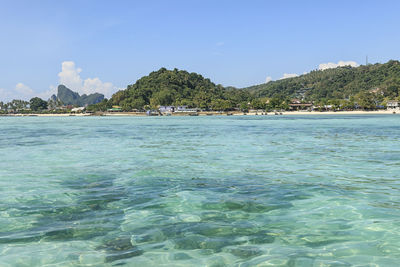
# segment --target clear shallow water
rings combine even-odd
[[[116,117],[0,118],[0,266],[286,266],[397,266],[400,259],[400,117],[396,116],[276,116],[250,117]]]

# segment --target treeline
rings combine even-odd
[[[250,109],[263,109],[267,110],[282,109],[288,110],[295,97],[305,103],[312,103],[314,107],[321,108],[329,106],[333,109],[349,110],[354,109],[370,109],[383,108],[388,100],[400,100],[400,62],[392,60],[384,64],[378,64],[355,67],[340,67],[321,71],[317,70],[297,77],[274,81],[263,84],[241,89],[218,85],[198,74],[176,69],[170,70],[163,68],[139,79],[136,83],[127,86],[125,90],[118,91],[109,99],[104,99],[99,103],[90,105],[85,109],[89,111],[105,111],[116,105],[124,111],[140,111],[156,109],[160,106],[187,106],[191,108],[199,108],[204,110],[227,111],[237,109],[244,111]],[[34,98],[30,102],[15,100],[6,104],[0,103],[0,111],[7,112],[6,110],[23,110],[30,109],[34,111],[45,110],[47,106],[42,99]],[[49,111],[62,112],[58,107],[67,99],[76,99],[80,96],[64,86],[60,85],[58,97],[52,96],[47,103]],[[93,94],[96,102],[101,100],[103,96],[99,94]]]
[[[247,103],[254,98],[249,92],[242,90],[229,89],[225,88],[221,85],[217,85],[197,73],[190,73],[186,71],[176,69],[172,70],[162,69],[151,73],[147,76],[143,77],[133,84],[129,85],[126,90],[121,90],[117,92],[108,100],[104,100],[100,103],[88,106],[88,110],[93,111],[99,110],[103,111],[116,105],[121,107],[123,111],[141,110],[150,109],[156,109],[160,106],[166,106],[170,105],[179,106],[184,105],[190,107],[200,108],[206,110],[231,110],[243,103]]]
[[[242,89],[249,92],[256,97],[303,97],[308,101],[312,101],[348,99],[355,97],[360,93],[365,93],[369,92],[382,95],[385,98],[393,99],[399,97],[400,81],[400,62],[392,60],[384,64],[365,65],[358,67],[353,67],[347,66],[324,70],[315,70],[303,75],[297,77],[274,81],[264,84],[249,87]]]
[[[30,101],[20,100],[13,100],[9,102],[5,103],[1,101],[0,102],[0,114],[10,113],[28,113],[32,111],[39,112],[41,112],[48,109],[48,102],[43,100],[39,97],[35,97],[30,99]]]
[[[161,105],[185,105],[208,110],[257,109],[288,109],[292,98],[297,98],[305,102],[311,102],[319,106],[329,105],[343,109],[374,109],[383,105],[390,99],[398,99],[400,94],[400,62],[392,60],[386,63],[362,66],[354,68],[350,66],[324,70],[315,70],[300,76],[276,81],[241,89],[214,84],[209,80],[198,74],[175,69],[169,70],[162,68],[140,79],[125,90],[118,91],[109,100],[105,99],[100,103],[89,106],[88,110],[95,111],[99,110],[104,111],[116,105],[121,107],[123,111],[154,109]]]
[[[162,69],[151,73],[147,76],[143,77],[133,84],[128,86],[126,90],[122,90],[115,93],[109,100],[105,100],[95,105],[91,105],[87,108],[92,111],[100,110],[104,110],[116,105],[121,107],[123,111],[141,110],[150,109],[157,109],[158,106],[166,106],[171,105],[178,106],[182,105],[199,108],[205,110],[231,110],[241,105],[246,105],[255,98],[251,93],[244,90],[225,88],[221,85],[217,85],[202,76],[198,74],[176,69],[172,70]]]

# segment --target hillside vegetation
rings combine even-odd
[[[392,60],[384,64],[378,64],[356,67],[340,67],[321,71],[317,70],[311,72],[297,77],[274,81],[264,84],[244,88],[243,90],[250,92],[256,97],[272,97],[276,96],[285,97],[298,97],[303,95],[308,100],[318,101],[322,99],[347,99],[361,92],[368,92],[378,88],[383,96],[390,98],[395,98],[399,96],[400,80],[400,62]]]
[[[251,108],[256,109],[288,109],[292,98],[297,98],[305,102],[312,102],[317,105],[332,105],[339,109],[352,109],[357,108],[372,109],[385,104],[387,100],[399,98],[400,80],[400,62],[392,60],[386,63],[370,65],[353,68],[349,66],[323,70],[316,70],[300,76],[271,82],[242,89],[238,89],[215,84],[208,79],[198,74],[176,69],[170,70],[163,68],[139,79],[136,83],[127,86],[127,89],[116,92],[110,100],[104,100],[100,103],[90,106],[89,111],[104,110],[113,106],[120,106],[123,111],[154,109],[161,105],[185,105],[200,108],[204,110],[231,110],[237,108],[244,110]]]
[[[176,69],[173,70],[161,69],[139,79],[136,83],[127,86],[127,89],[116,92],[109,101],[97,105],[102,109],[115,105],[121,106],[124,111],[136,110],[141,110],[145,108],[156,108],[160,105],[186,105],[190,107],[197,107],[203,109],[224,110],[228,110],[243,102],[248,102],[251,98],[250,93],[243,90],[236,90],[224,88],[223,86],[215,84],[208,79],[198,74]]]
[[[337,110],[368,109],[384,108],[388,100],[400,100],[400,61],[391,60],[387,63],[353,67],[348,66],[324,70],[315,70],[301,76],[279,80],[240,89],[218,85],[199,74],[176,69],[170,70],[163,68],[139,79],[134,84],[128,85],[126,89],[118,91],[109,99],[104,99],[104,95],[97,93],[81,96],[63,85],[59,85],[57,96],[53,95],[48,102],[48,110],[56,110],[61,105],[86,106],[88,111],[105,111],[113,106],[119,106],[122,111],[127,111],[156,109],[160,106],[178,106],[183,105],[204,110],[227,111],[235,109],[245,110],[252,109],[261,109],[272,110],[293,108],[293,98],[298,99],[294,102],[312,103],[315,108],[322,109],[328,107]],[[19,100],[14,100],[8,103],[0,102],[0,109],[1,113],[18,112],[29,110],[30,102]],[[44,105],[35,105],[38,99],[34,99],[34,108],[37,106],[43,109]]]

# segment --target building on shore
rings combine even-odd
[[[160,113],[171,113],[175,111],[175,106],[160,106],[159,109]]]
[[[77,108],[72,108],[71,111],[73,113],[82,113],[84,111],[85,107],[75,107]]]
[[[387,101],[387,108],[388,110],[393,109],[399,109],[399,102],[395,100],[391,100]]]
[[[158,110],[161,114],[181,113],[195,113],[199,112],[199,109],[197,108],[188,108],[188,106],[160,106]]]
[[[194,113],[199,111],[199,109],[197,108],[188,108],[188,106],[177,106],[175,110],[175,112],[191,113]]]
[[[112,108],[106,110],[109,112],[121,112],[122,110],[123,109],[119,106],[112,106]]]
[[[311,110],[313,105],[311,104],[313,103],[305,103],[298,99],[292,99],[290,104],[289,105],[289,109],[292,110]]]

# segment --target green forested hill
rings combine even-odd
[[[162,69],[151,73],[147,76],[143,77],[133,84],[128,86],[126,90],[121,90],[114,94],[107,104],[109,105],[120,105],[122,109],[127,111],[135,109],[142,109],[147,106],[154,108],[160,105],[187,105],[193,107],[198,107],[204,109],[227,110],[237,105],[250,99],[250,93],[246,91],[227,89],[220,85],[215,84],[209,80],[198,74],[176,69],[172,70]]]
[[[208,79],[198,74],[176,69],[170,70],[163,68],[139,79],[136,83],[127,86],[127,89],[116,92],[110,100],[105,100],[98,104],[90,106],[91,110],[105,110],[114,105],[121,106],[123,111],[139,110],[155,108],[161,105],[186,105],[190,107],[195,107],[207,110],[230,110],[238,107],[244,110],[249,108],[262,109],[288,108],[291,98],[300,98],[306,101],[313,101],[317,103],[328,103],[353,108],[356,104],[366,109],[372,109],[390,99],[399,98],[400,80],[400,62],[392,60],[384,64],[378,64],[356,67],[340,67],[321,71],[317,70],[297,77],[280,80],[240,89],[215,84]]]
[[[333,99],[342,99],[349,98],[361,92],[367,92],[377,88],[380,88],[385,97],[394,98],[399,96],[400,82],[400,62],[392,60],[384,64],[378,64],[356,67],[357,68],[347,67],[340,67],[321,71],[317,70],[301,76],[271,82],[242,89],[250,92],[256,97],[272,97],[276,96],[285,97],[295,97],[304,93],[306,99],[310,100]]]

